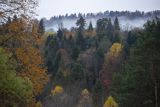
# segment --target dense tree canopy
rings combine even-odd
[[[147,107],[154,107],[152,106],[158,107],[159,103],[159,79],[160,81],[159,74],[159,57],[160,53],[158,47],[160,42],[159,41],[159,36],[158,36],[160,32],[159,27],[160,23],[159,19],[156,19],[152,21],[148,21],[145,25],[145,29],[141,34],[141,35],[138,39],[136,45],[135,43],[135,47],[131,48],[131,54],[128,61],[124,66],[122,72],[115,75],[112,88],[113,93],[117,98],[121,106],[142,107],[140,106]]]
[[[160,48],[159,50],[160,42],[160,19],[152,16],[160,14],[159,10],[152,13],[131,12],[126,11],[118,12],[108,11],[96,14],[90,13],[85,15],[80,13],[77,15],[75,14],[63,16],[53,17],[48,20],[44,18],[39,20],[32,17],[35,13],[38,2],[37,0],[22,0],[21,2],[14,0],[0,0],[0,79],[0,106],[5,107],[75,107],[160,107]],[[122,27],[120,22],[123,15],[127,16],[131,19],[137,17],[142,17],[147,18],[152,15],[149,21],[146,22],[142,28],[136,28],[124,30]],[[75,27],[68,29],[63,27],[63,21],[65,17],[69,20],[76,19]],[[48,28],[47,24],[51,26],[55,19],[59,27],[56,32],[52,29]],[[88,23],[88,20],[93,17],[97,19],[96,23],[93,21]]]
[[[32,91],[33,89],[31,81],[30,82],[29,78],[23,78],[17,75],[16,76],[16,71],[15,60],[13,59],[11,59],[11,54],[7,53],[4,49],[0,48],[0,79],[1,77],[0,86],[0,104],[2,107],[6,107],[13,106],[20,107],[22,106],[27,107],[31,106],[32,100],[33,100],[32,97],[33,96]]]

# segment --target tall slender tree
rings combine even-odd
[[[43,35],[45,31],[45,28],[43,19],[41,19],[39,23],[38,29],[38,33],[41,35]]]
[[[93,30],[93,26],[91,21],[90,21],[88,29],[88,31],[92,31]]]
[[[79,28],[80,30],[84,30],[84,28],[86,24],[86,23],[85,19],[81,16],[77,21],[76,24]]]
[[[120,30],[119,22],[118,17],[116,17],[114,23],[114,29],[116,30]]]
[[[78,21],[77,19],[76,25],[78,26],[77,37],[76,42],[78,46],[80,49],[80,50],[84,50],[85,48],[85,43],[84,36],[84,32],[85,28],[84,28],[86,24],[86,23],[85,19],[81,16],[79,19]]]
[[[114,30],[111,20],[111,18],[109,18],[108,22],[107,31],[107,35],[110,41],[114,40],[113,39],[113,30]]]

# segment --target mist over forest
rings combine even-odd
[[[113,22],[116,16],[118,17],[121,29],[124,30],[130,30],[134,28],[143,28],[144,23],[148,22],[147,21],[147,20],[151,20],[156,16],[160,17],[160,11],[157,10],[157,11],[144,12],[140,11],[131,12],[129,11],[107,11],[103,13],[101,12],[97,13],[93,13],[81,14],[82,13],[77,14],[73,14],[67,15],[69,14],[64,15],[54,16],[47,20],[46,18],[43,18],[44,20],[46,31],[56,31],[61,27],[65,28],[69,30],[74,27],[76,27],[76,22],[80,16],[82,16],[84,17],[86,21],[86,27],[85,25],[86,29],[91,21],[94,28],[96,27],[96,23],[98,19],[105,18],[111,18],[113,24]]]
[[[159,0],[121,0],[41,0],[0,0],[0,107],[160,107],[160,7],[158,6]],[[83,12],[95,9],[93,12],[109,10],[118,10],[116,11],[107,11],[103,12],[82,14]],[[40,3],[40,12],[35,11]],[[65,15],[54,16],[55,14],[69,13]],[[71,14],[72,12],[73,8],[75,8],[75,13]],[[126,9],[127,11],[121,11],[122,7]],[[46,19],[52,14],[54,15],[49,19]],[[133,9],[137,9],[137,11],[132,12]],[[40,14],[39,18],[35,15]]]

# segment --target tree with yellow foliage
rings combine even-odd
[[[90,93],[89,92],[87,89],[84,89],[81,94],[83,96],[89,96]]]
[[[118,107],[118,105],[112,96],[109,96],[107,100],[106,99],[105,103],[103,107]]]
[[[39,101],[38,101],[35,106],[36,107],[42,107],[42,103]]]
[[[57,85],[54,89],[54,90],[51,91],[52,95],[55,95],[63,93],[63,88],[62,87]]]
[[[114,72],[118,72],[121,67],[122,63],[122,61],[121,63],[123,56],[122,58],[123,53],[122,55],[123,49],[123,45],[120,43],[115,43],[110,47],[109,51],[105,54],[104,61],[104,63],[102,67],[101,76],[102,81],[105,88],[105,90],[108,94],[110,84],[111,84],[112,79],[113,75]]]
[[[89,91],[87,89],[83,89],[81,93],[81,96],[79,101],[77,107],[93,107],[93,103],[92,98]]]
[[[123,46],[121,43],[114,43],[109,50],[108,54],[107,52],[107,57],[116,57],[122,52]]]

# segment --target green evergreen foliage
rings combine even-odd
[[[38,33],[42,35],[45,33],[45,28],[43,19],[41,19],[38,26],[39,26],[38,29]]]
[[[116,17],[114,21],[114,34],[112,42],[115,43],[120,43],[121,42],[120,31],[119,21],[117,17]]]
[[[97,26],[96,30],[98,39],[98,41],[102,41],[100,40],[104,39],[105,36],[107,36],[106,33],[107,30],[106,30],[108,23],[108,19],[106,18],[101,19],[97,20]]]
[[[93,94],[94,104],[98,107],[102,107],[104,102],[104,94],[105,96],[104,91],[105,93],[103,85],[100,79],[97,79],[97,80],[93,89]]]
[[[72,65],[71,70],[70,77],[71,81],[74,81],[72,82],[76,81],[80,81],[84,79],[85,79],[85,70],[83,66],[80,62],[76,62]]]
[[[78,27],[77,35],[76,42],[77,46],[79,46],[80,50],[85,50],[86,47],[85,46],[84,31],[85,29],[84,28],[86,24],[86,21],[85,20],[82,16],[78,19],[80,20],[77,20],[76,24]]]
[[[17,15],[14,15],[13,17],[13,21],[17,21],[18,20]]]
[[[93,27],[92,22],[90,22],[88,27],[88,31],[93,31]]]
[[[124,66],[122,72],[115,74],[115,78],[113,80],[113,85],[111,89],[114,96],[118,99],[119,105],[121,107],[127,106],[134,107],[158,107],[159,103],[159,97],[160,95],[158,89],[159,91],[160,79],[160,75],[159,71],[160,67],[160,53],[159,49],[160,43],[160,28],[160,19],[156,18],[158,19],[156,19],[152,21],[148,21],[145,25],[145,30],[142,32],[135,45],[135,47],[131,48],[131,53],[128,61]]]
[[[10,24],[11,22],[11,17],[8,17],[7,23],[5,24]]]
[[[48,71],[54,71],[49,73],[51,73],[53,78],[54,78],[51,84],[55,85],[58,84],[62,85],[66,91],[68,95],[74,96],[73,101],[75,103],[77,103],[78,96],[82,89],[87,87],[93,96],[94,105],[97,107],[108,107],[112,106],[127,107],[152,107],[159,104],[159,79],[160,81],[159,73],[160,51],[159,53],[160,40],[159,35],[160,27],[158,18],[153,21],[149,21],[145,24],[144,29],[133,29],[129,31],[124,31],[120,30],[119,22],[117,16],[113,24],[110,18],[105,18],[97,20],[96,31],[94,30],[91,21],[87,29],[85,29],[85,20],[80,14],[76,24],[79,28],[73,28],[70,30],[63,29],[59,29],[56,35],[48,36],[45,47],[46,53],[46,60],[48,68]],[[113,44],[120,44],[124,47],[118,55],[118,57],[111,57],[114,53],[109,54],[109,50]],[[103,100],[111,94],[114,97],[110,96],[106,102]],[[95,35],[94,36],[88,31],[94,31]],[[114,49],[115,52],[118,52],[118,49]],[[117,102],[113,99],[115,98]]]
[[[63,34],[62,28],[61,30],[60,28],[57,32],[57,36],[60,42],[62,40],[64,35]]]
[[[114,30],[110,17],[108,21],[107,31],[107,35],[110,41],[113,41],[113,32]]]
[[[119,32],[115,32],[114,38],[113,39],[113,43],[120,43],[121,42],[121,38],[120,37]]]
[[[78,31],[77,35],[76,44],[79,48],[80,50],[84,50],[86,48],[85,45],[85,41],[83,33],[80,31]]]
[[[77,47],[74,43],[73,50],[71,57],[75,60],[78,58],[80,51],[80,49],[78,45]]]
[[[116,30],[120,30],[119,22],[118,17],[116,17],[114,23],[114,29]]]
[[[77,21],[76,24],[79,28],[79,30],[83,30],[86,24],[86,23],[85,19],[81,16]]]

